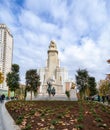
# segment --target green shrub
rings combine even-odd
[[[100,122],[104,121],[100,118],[98,117],[94,119],[96,120],[94,121]]]
[[[34,110],[33,109],[30,113],[30,115],[34,115],[36,111]]]
[[[79,116],[77,119],[78,123],[79,122],[83,121],[83,116]]]
[[[76,128],[79,130],[83,130],[84,128],[85,127],[81,124],[77,124],[79,125],[76,125]]]
[[[51,124],[53,125],[56,125],[57,124],[59,120],[58,119],[55,119],[51,120]]]
[[[25,128],[21,129],[24,130],[30,130],[31,129],[31,125],[29,124],[27,124]]]
[[[70,97],[70,91],[68,91],[66,90],[65,94],[66,94],[69,99]]]
[[[24,117],[23,116],[19,116],[15,122],[17,123],[15,124],[19,124],[18,125],[22,123]]]
[[[65,116],[62,114],[61,114],[57,115],[58,120],[59,119],[61,119]]]

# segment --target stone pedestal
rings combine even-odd
[[[70,100],[78,100],[77,97],[76,93],[76,89],[71,89],[70,92]]]

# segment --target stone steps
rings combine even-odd
[[[71,98],[69,99],[65,94],[52,96],[48,97],[50,96],[46,94],[47,95],[43,95],[39,94],[39,96],[38,94],[36,98],[33,99],[36,100],[57,100],[66,101],[70,100],[74,101],[78,100],[75,98]]]

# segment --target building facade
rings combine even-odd
[[[105,79],[110,81],[110,73],[108,73],[106,77],[107,78]],[[107,60],[108,64],[110,64],[110,59]]]
[[[0,83],[0,89],[3,90],[8,90],[8,88],[6,82],[6,77],[7,73],[11,71],[12,62],[13,50],[13,37],[9,30],[5,24],[0,24],[0,71],[3,73],[4,77],[4,81],[1,85]]]
[[[41,85],[39,89],[39,93],[42,94],[46,94],[47,92],[48,84],[47,84],[50,80],[52,84],[52,87],[54,87],[56,91],[56,94],[65,94],[67,81],[68,79],[68,73],[66,69],[61,67],[60,66],[60,62],[58,56],[58,52],[57,47],[55,43],[56,42],[51,41],[49,47],[47,54],[48,54],[47,63],[46,67],[44,68],[39,69],[39,73],[41,82]]]

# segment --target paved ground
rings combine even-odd
[[[70,93],[70,98],[69,100],[67,96],[65,95],[67,94],[55,94],[53,97],[52,94],[50,98],[49,96],[46,92],[46,94],[38,94],[36,98],[32,99],[35,100],[56,100],[69,101],[67,100],[76,101],[77,100],[76,91],[77,90],[71,90]],[[28,100],[30,100],[30,93],[28,93],[27,101]]]
[[[3,123],[2,114],[2,105],[4,104],[0,103],[0,130],[5,130]]]
[[[33,96],[33,100],[46,100],[44,101],[49,100],[57,100],[66,101],[71,100],[72,101],[76,101],[78,99],[75,97],[71,97],[70,99],[66,97],[68,96],[64,95],[60,95],[50,96],[50,98],[48,94],[46,95],[37,95],[37,97],[35,99]],[[28,100],[30,100],[30,94],[27,99]]]
[[[19,130],[21,129],[17,126],[16,126],[14,121],[10,115],[9,114],[5,107],[5,103],[0,103],[0,130]]]

